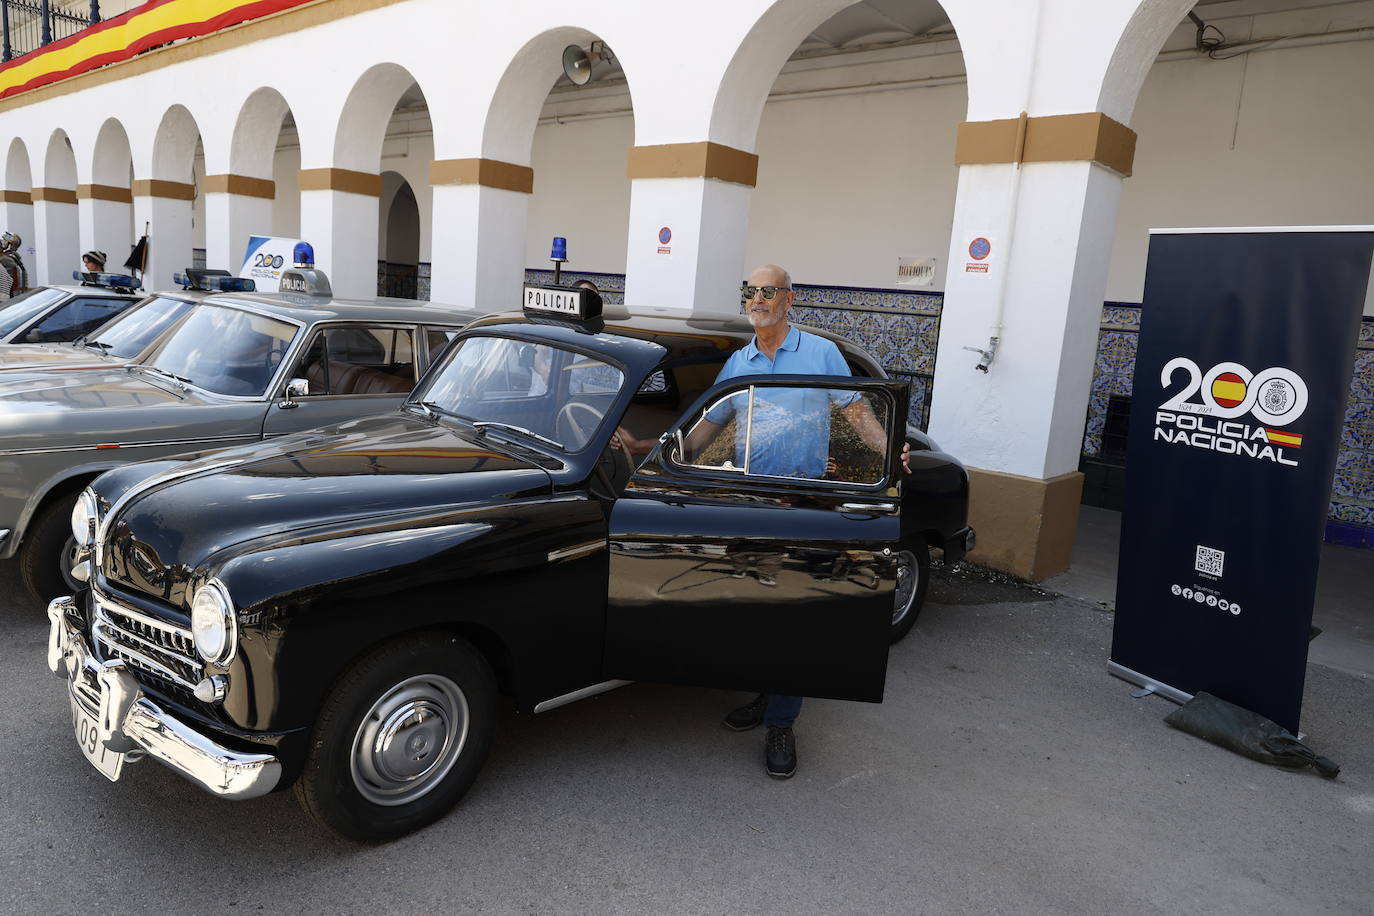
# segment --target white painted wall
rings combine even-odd
[[[535,172],[534,192],[530,200],[525,257],[527,266],[548,267],[552,237],[567,237],[570,257],[568,269],[623,273],[626,265],[626,239],[630,200],[630,182],[626,173],[627,153],[633,143],[634,123],[629,115],[619,117],[558,123],[541,123],[535,133],[531,164]]]
[[[1133,177],[1125,180],[1105,298],[1138,303],[1142,297],[1149,228],[1161,226],[1374,224],[1374,94],[1356,89],[1374,84],[1374,40],[1261,52],[1228,61],[1162,60],[1151,69],[1136,107],[1133,126],[1140,134]],[[957,173],[953,160],[956,129],[967,105],[965,85],[959,83],[923,88],[769,102],[758,133],[759,179],[751,204],[746,263],[781,261],[800,283],[893,287],[897,257],[938,257],[936,289],[944,289]],[[531,202],[526,265],[546,266],[551,236],[566,235],[578,269],[618,272],[624,271],[629,189],[624,160],[634,126],[629,115],[540,125],[534,137],[535,193]],[[805,80],[808,88],[853,85],[872,78],[872,65],[830,68]],[[794,90],[800,77],[782,76],[775,90]],[[570,218],[590,211],[592,221]]]

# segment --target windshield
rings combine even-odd
[[[578,451],[588,443],[622,388],[624,376],[620,370],[593,357],[549,345],[505,338],[479,336],[462,339],[450,353],[444,365],[412,398],[476,423],[489,423],[493,431],[506,436],[511,426],[553,442],[565,451]]]
[[[0,304],[0,338],[9,335],[69,295],[64,290],[44,287],[29,291]]]
[[[180,378],[210,392],[238,396],[262,396],[299,329],[287,322],[234,308],[202,303],[154,351],[142,364]]]
[[[86,343],[112,356],[127,358],[135,357],[144,350],[168,327],[191,308],[192,303],[184,300],[155,296],[137,305],[110,323]]]

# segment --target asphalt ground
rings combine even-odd
[[[495,747],[474,788],[452,814],[421,832],[384,846],[355,846],[322,834],[285,792],[242,804],[215,800],[150,760],[129,766],[117,785],[96,774],[75,747],[63,685],[45,669],[46,616],[20,595],[13,564],[0,564],[0,812],[0,913],[134,913],[821,913],[1350,914],[1374,912],[1374,729],[1374,688],[1368,678],[1310,665],[1303,724],[1313,746],[1345,767],[1337,780],[1263,766],[1166,727],[1161,720],[1174,706],[1159,697],[1132,699],[1129,685],[1106,674],[1111,615],[1095,604],[960,574],[937,573],[928,606],[911,635],[891,652],[886,701],[880,705],[808,700],[797,727],[801,768],[791,781],[771,781],[762,770],[762,731],[739,734],[722,729],[719,718],[744,695],[642,683],[536,717],[504,709]]]

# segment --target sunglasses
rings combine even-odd
[[[753,299],[760,291],[764,300],[773,300],[778,293],[784,291],[790,291],[792,287],[764,286],[757,286],[745,284],[740,287],[741,294],[744,299]]]

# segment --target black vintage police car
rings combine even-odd
[[[497,692],[538,713],[637,679],[880,702],[894,617],[908,622],[920,606],[930,546],[957,560],[972,540],[966,524],[967,474],[959,463],[905,427],[907,391],[852,345],[842,349],[860,377],[749,377],[712,384],[727,355],[747,343],[752,331],[742,319],[654,316],[565,319],[530,313],[482,319],[459,335],[400,410],[228,450],[121,467],[96,480],[73,529],[94,554],[90,588],[50,604],[49,666],[68,680],[76,736],[88,760],[113,780],[128,761],[150,755],[217,795],[245,799],[293,784],[300,801],[323,825],[349,838],[384,839],[419,828],[445,813],[472,783],[491,741]],[[618,426],[658,444],[638,467],[611,445]],[[548,308],[586,307],[589,294],[533,291]],[[916,438],[907,475],[899,462],[904,432]]]

